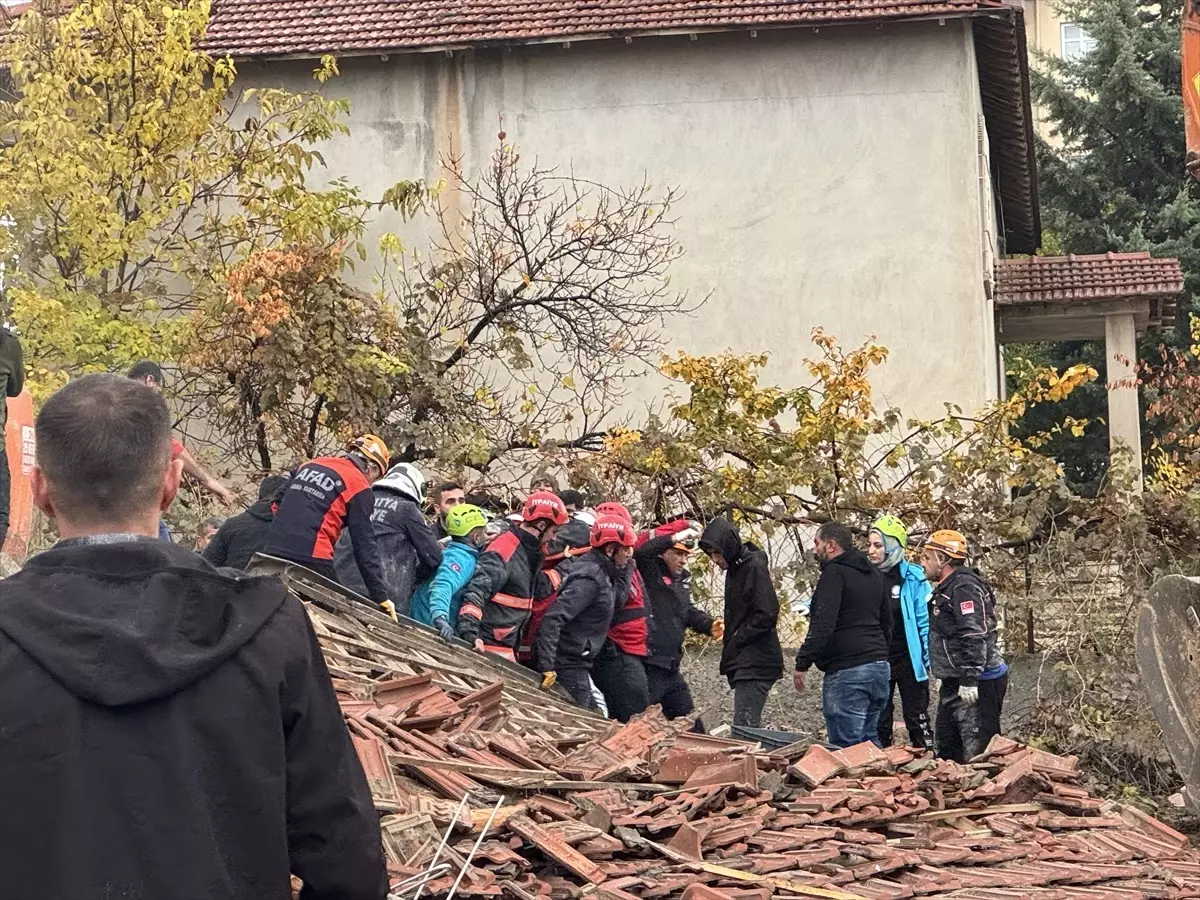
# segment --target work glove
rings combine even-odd
[[[398,616],[393,602],[389,600],[384,600],[379,605],[380,607],[393,621],[398,623]]]
[[[442,639],[448,642],[453,640],[455,636],[454,630],[449,624],[445,616],[440,616],[434,619],[433,624],[438,630]]]
[[[964,685],[959,686],[957,694],[958,698],[967,706],[973,706],[978,702],[979,696],[979,689],[977,685]]]
[[[716,640],[722,640],[725,632],[725,624],[723,618],[716,618],[713,623],[710,632],[711,637]]]
[[[557,682],[557,673],[553,671],[543,673],[541,688],[544,690],[551,690]]]
[[[483,640],[476,638],[473,643],[474,648],[477,652],[482,654],[486,652],[485,647]]]

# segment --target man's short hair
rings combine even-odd
[[[571,489],[567,489],[559,492],[559,497],[565,506],[572,506],[579,510],[585,508],[585,502],[581,492]]]
[[[219,530],[224,524],[226,520],[224,517],[210,517],[203,521],[201,528],[202,533],[206,530]]]
[[[830,522],[822,525],[818,528],[817,536],[826,541],[832,541],[844,550],[852,549],[854,545],[853,535],[849,528],[839,522]]]
[[[260,482],[258,496],[258,500],[274,499],[284,485],[288,480],[288,475],[271,475],[266,477]]]
[[[462,486],[455,482],[448,481],[440,483],[435,487],[432,495],[435,502],[440,502],[442,495],[448,491],[463,490]]]
[[[148,378],[153,379],[159,386],[165,386],[165,377],[161,366],[153,361],[143,360],[131,367],[127,374],[127,378],[139,381],[144,381]]]
[[[159,507],[165,469],[171,458],[171,417],[161,394],[141,383],[114,375],[87,375],[68,384],[47,400],[36,418],[36,460],[52,489],[55,507],[71,520],[89,524],[124,523]]]

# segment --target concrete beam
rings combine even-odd
[[[1142,487],[1142,456],[1140,427],[1141,423],[1137,383],[1137,371],[1136,325],[1133,313],[1116,313],[1105,317],[1105,337],[1107,368],[1108,420],[1110,435],[1110,453],[1123,446],[1131,452],[1133,470],[1136,475],[1136,490],[1140,492]]]

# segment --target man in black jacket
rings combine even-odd
[[[177,493],[182,466],[171,458],[170,416],[160,396],[141,384],[108,374],[78,378],[45,402],[36,422],[37,466],[31,476],[35,503],[56,525],[61,540],[0,586],[0,719],[5,728],[0,757],[0,864],[6,897],[78,900],[105,897],[229,900],[290,897],[290,873],[304,880],[303,900],[383,900],[388,886],[377,821],[364,773],[351,745],[315,635],[301,606],[278,581],[214,568],[188,549],[156,540],[159,515]]]
[[[811,619],[808,634],[796,657],[795,687],[803,692],[807,672],[814,663],[825,675],[822,693],[822,705],[830,743],[842,749],[868,740],[878,744],[878,721],[890,692],[889,639],[893,627],[887,588],[878,570],[863,552],[854,548],[851,531],[840,523],[827,523],[818,530],[814,548],[822,569],[811,602]]]
[[[624,573],[629,564],[635,539],[632,525],[618,518],[600,516],[592,527],[589,537],[591,550],[578,558],[566,576],[556,598],[541,621],[535,649],[536,664],[543,675],[543,687],[548,688],[557,682],[562,684],[578,705],[597,710],[591,687],[590,673],[597,654],[606,641],[616,608],[616,592],[628,589]]]
[[[284,475],[273,475],[266,478],[260,483],[258,500],[244,512],[227,520],[217,531],[202,553],[203,557],[215,566],[245,569],[254,555],[262,550],[265,545],[274,517],[274,498],[287,481]]]
[[[728,519],[714,519],[705,529],[700,541],[700,549],[709,555],[715,565],[726,572],[724,596],[724,633],[720,672],[726,676],[735,693],[733,724],[760,728],[763,709],[773,684],[783,676],[783,656],[777,633],[779,603],[770,575],[766,553],[750,542],[743,542],[737,529]]]
[[[649,703],[662,705],[663,713],[670,719],[689,716],[694,712],[694,702],[688,685],[680,671],[686,629],[721,639],[725,624],[692,604],[690,573],[686,567],[687,560],[700,534],[697,526],[687,520],[677,520],[655,529],[635,551],[635,559],[645,585],[647,602],[650,608],[649,625],[649,653],[645,662],[649,691]]]
[[[6,539],[10,520],[10,473],[6,450],[5,431],[7,420],[7,407],[6,398],[15,398],[22,392],[25,378],[21,344],[13,332],[0,325],[0,549],[2,549]]]

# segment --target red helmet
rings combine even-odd
[[[633,547],[635,543],[634,530],[631,523],[612,514],[598,517],[590,532],[590,545],[595,548],[602,547],[611,543],[616,543],[623,547]]]
[[[632,524],[633,520],[629,510],[622,504],[613,500],[598,504],[595,508],[595,512],[600,516],[614,517],[627,523]]]
[[[521,519],[526,523],[531,523],[541,520],[546,520],[557,526],[565,525],[569,520],[569,516],[565,506],[557,495],[546,491],[540,491],[532,494],[526,500],[521,513]]]

